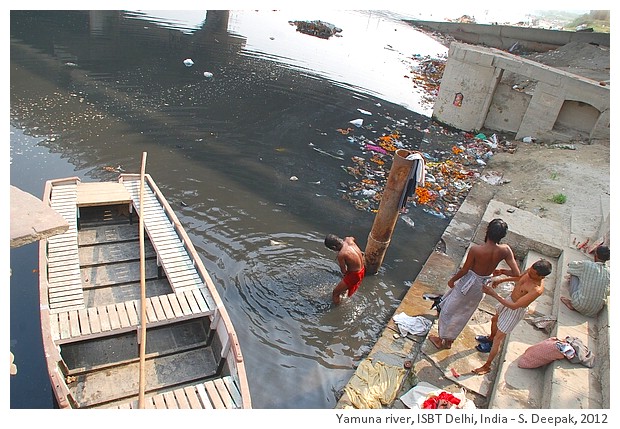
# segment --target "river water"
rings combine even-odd
[[[418,57],[446,55],[447,49],[405,23],[394,13],[374,11],[325,11],[320,13],[273,11],[31,11],[11,13],[10,58],[10,183],[41,198],[46,179],[79,175],[84,181],[114,180],[120,171],[139,172],[142,153],[147,152],[147,173],[151,174],[186,228],[224,300],[238,334],[246,364],[255,409],[332,409],[359,361],[366,356],[450,221],[411,205],[405,219],[399,219],[379,273],[367,277],[357,293],[337,307],[331,305],[331,291],[340,277],[334,254],[322,245],[326,233],[355,237],[363,250],[375,216],[350,190],[355,157],[371,157],[359,144],[360,139],[376,140],[381,135],[397,132],[406,148],[432,151],[435,131],[423,93],[408,76]],[[37,243],[10,250],[10,344],[19,372],[10,379],[10,408],[54,408],[43,358],[38,314]],[[321,19],[343,30],[327,40],[298,32],[292,22]],[[361,128],[350,121],[363,120]]]

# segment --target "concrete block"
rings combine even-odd
[[[567,95],[567,98],[574,100],[578,100],[591,105],[601,112],[609,109],[609,87],[602,87],[591,81],[578,80],[565,78],[562,82],[564,87],[564,90]]]
[[[608,301],[608,303],[599,314],[597,322],[598,329],[597,354],[597,365],[599,377],[601,384],[601,389],[603,408],[610,408],[610,349],[609,326],[609,316],[610,310]]]
[[[485,231],[488,224],[492,219],[500,217],[507,222],[509,229],[507,237],[503,242],[510,244],[514,252],[524,258],[531,249],[551,258],[556,258],[561,254],[561,249],[568,240],[567,234],[563,227],[556,222],[549,219],[539,217],[532,213],[501,202],[496,200],[490,200],[482,219],[480,226],[480,231]]]
[[[487,51],[487,52],[476,49],[470,49],[465,52],[465,56],[464,61],[468,63],[476,65],[481,67],[485,67],[492,68],[493,66],[494,55],[493,55]]]
[[[486,397],[490,395],[492,391],[497,370],[497,366],[493,366],[490,374],[483,376],[477,376],[471,373],[472,369],[482,366],[488,356],[475,350],[475,336],[488,334],[490,327],[489,318],[487,314],[482,317],[474,315],[473,320],[466,326],[461,334],[452,345],[451,349],[445,349],[439,350],[428,340],[424,342],[420,351],[422,355],[427,356],[439,368],[444,371],[443,377],[461,386],[470,391]],[[437,323],[434,323],[429,335],[438,335]],[[457,378],[452,375],[451,368],[459,374]],[[484,323],[476,323],[480,319],[484,319]]]
[[[610,137],[610,111],[608,107],[602,111],[589,137],[593,140],[600,140],[604,141],[607,140],[607,145]]]
[[[448,56],[451,60],[453,58],[456,60],[461,62],[465,61],[466,52],[465,45],[458,43],[452,43],[449,49]]]
[[[429,257],[410,289],[410,292],[420,293],[420,298],[423,293],[444,293],[446,285],[453,272],[458,269],[455,263],[466,250],[462,250],[455,255],[449,255],[445,253],[433,252]],[[449,267],[455,267],[452,269]],[[425,301],[424,307],[427,301]]]
[[[601,86],[597,83],[570,73],[529,60],[520,58],[491,48],[471,47],[467,45],[460,45],[453,52],[459,51],[458,61],[477,66],[469,69],[461,67],[458,71],[459,82],[451,89],[448,78],[442,84],[440,91],[447,91],[446,99],[436,103],[432,116],[445,124],[469,131],[474,131],[490,123],[502,130],[516,133],[518,138],[530,135],[555,141],[569,141],[573,136],[574,132],[566,134],[551,134],[564,100],[568,99],[590,104],[601,112],[609,109],[609,88]],[[493,106],[485,97],[494,97],[494,75],[485,75],[483,67],[491,69],[500,69],[515,73],[538,83],[535,93],[526,112],[522,117],[520,124],[502,124],[502,115],[496,115],[495,122],[488,122],[492,112],[469,111],[465,109],[450,109],[451,97],[453,93],[460,92],[475,106]],[[609,135],[609,118],[595,127],[590,138],[599,139]],[[469,88],[471,93],[466,94],[458,87]],[[479,99],[475,98],[477,94],[485,96]],[[482,84],[480,80],[487,80],[487,85]],[[449,56],[447,70],[451,59]]]
[[[546,112],[549,117],[545,120],[555,123],[557,115],[564,101],[564,99],[557,94],[557,89],[543,82],[538,84],[532,97],[531,104],[538,105],[542,113],[546,111],[546,109],[555,108],[550,112]]]
[[[10,220],[11,248],[18,247],[56,235],[64,233],[69,229],[69,225],[65,219],[60,214],[36,197],[14,186],[10,186]]]
[[[517,60],[514,56],[504,55],[498,55],[494,57],[493,65],[494,67],[509,71],[518,70],[522,61]]]
[[[569,78],[560,70],[544,65],[534,63],[529,69],[528,75],[533,79],[544,83],[552,87],[557,88],[561,86],[563,81]]]
[[[403,368],[405,360],[409,360],[418,345],[418,344],[410,338],[401,336],[396,339],[393,334],[397,333],[390,330],[383,330],[383,331],[368,357],[375,361],[379,361],[391,366]]]

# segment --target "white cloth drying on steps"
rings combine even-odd
[[[420,316],[408,316],[406,313],[402,312],[392,317],[397,325],[402,336],[406,336],[410,333],[419,336],[426,335],[432,326],[432,322],[428,319],[424,317]]]

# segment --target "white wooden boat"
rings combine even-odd
[[[71,226],[65,233],[40,241],[40,311],[44,350],[53,391],[60,408],[251,408],[251,400],[243,358],[234,328],[221,299],[199,256],[175,214],[149,175],[144,175],[143,206],[140,211],[140,174],[122,174],[117,182],[86,183],[76,177],[47,181],[43,200],[64,217]],[[146,337],[140,336],[142,314],[146,320]],[[140,353],[142,338],[146,338],[145,352]],[[140,237],[140,222],[145,233]]]

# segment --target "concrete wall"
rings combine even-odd
[[[502,25],[459,23],[427,21],[405,20],[410,24],[422,28],[441,32],[449,35],[462,42],[508,50],[516,43],[525,49],[542,52],[555,49],[571,42],[590,43],[610,47],[610,33],[604,33],[564,31]]]
[[[485,122],[485,126],[490,129],[497,130],[502,130],[516,134],[520,126],[532,96],[524,92],[520,92],[514,91],[510,85],[500,83],[496,88]]]
[[[610,88],[594,81],[495,49],[453,42],[450,48],[438,96],[433,109],[433,118],[442,123],[466,131],[475,132],[484,128],[516,133],[517,140],[530,135],[540,141],[559,142],[579,141],[593,143],[599,140],[608,140],[610,136]],[[504,72],[510,72],[520,76],[533,84],[531,94],[509,89],[501,83]],[[460,104],[455,102],[456,96],[463,97]]]

